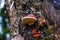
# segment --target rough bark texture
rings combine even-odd
[[[60,16],[59,12],[60,10],[56,10],[53,5],[53,4],[48,1],[50,0],[44,0],[43,5],[45,12],[46,13],[51,16],[51,18],[55,21],[57,25],[60,25],[60,20],[59,22]]]
[[[21,8],[20,9],[18,4],[22,2],[19,2],[22,0],[15,0],[17,1],[10,0],[10,2],[6,1],[6,8],[7,12],[9,19],[8,17],[9,21],[9,24],[11,37],[12,38],[20,33],[18,32],[19,30],[19,25],[21,14],[20,10]],[[50,16],[52,20],[54,20],[55,23],[59,25],[60,25],[60,20],[59,22],[60,18],[60,15],[58,11],[59,10],[56,10],[50,2],[47,1],[49,0],[44,0],[44,2],[42,4],[42,9],[43,7],[42,12],[44,14],[46,14]],[[13,5],[11,9],[10,10],[11,4],[15,3],[14,4],[16,5]],[[57,14],[57,12],[58,12],[58,13]]]
[[[16,35],[18,34],[18,30],[19,30],[18,25],[19,24],[19,17],[18,16],[17,10],[15,9],[14,5],[11,5],[11,4],[14,4],[14,1],[13,0],[10,0],[10,2],[8,2],[8,0],[6,1],[6,10],[7,10],[7,14],[8,14],[8,20],[9,20],[10,35],[11,34],[11,38],[13,38]],[[11,6],[12,6],[12,7]],[[11,7],[11,8],[10,7]]]

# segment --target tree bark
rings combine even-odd
[[[11,39],[19,34],[18,29],[19,31],[19,25],[18,27],[19,21],[19,17],[17,11],[14,6],[14,2],[16,1],[10,0],[10,3],[9,1],[8,3],[9,0],[7,0],[5,5],[8,17],[9,23],[8,21],[10,30]]]
[[[13,1],[15,0],[10,0],[10,2],[6,1],[6,5],[5,3],[7,12],[9,19],[8,17],[10,30],[11,38],[11,39],[15,37],[14,36],[18,35],[19,33],[19,25],[21,14],[22,13],[18,12],[18,9],[20,8],[16,7],[20,5],[18,5],[21,0]],[[40,11],[44,14],[43,15],[47,14],[49,17],[47,18],[52,18],[50,19],[54,20],[55,23],[59,25],[60,25],[60,20],[59,22],[60,16],[58,11],[58,14],[56,13],[57,11],[50,2],[47,1],[49,0],[44,0],[42,3],[42,9],[41,10],[43,11]],[[18,3],[18,1],[19,1],[19,2]],[[19,9],[19,11],[20,11],[20,10]]]

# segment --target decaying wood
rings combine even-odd
[[[6,1],[6,5],[5,3],[8,16],[9,24],[9,25],[11,37],[12,38],[18,34],[19,32],[18,33],[19,27],[18,29],[19,19],[17,11],[14,6],[14,1],[12,0],[9,1],[11,2]]]
[[[8,17],[9,21],[9,24],[11,37],[12,38],[17,35],[20,33],[18,32],[19,30],[19,25],[21,14],[20,9],[22,9],[18,7],[19,5],[17,4],[19,4],[21,0],[16,0],[18,1],[14,0],[16,1],[12,0],[10,0],[10,2],[6,1],[6,5],[5,3],[6,7],[6,10],[9,12],[7,12],[9,19]],[[50,17],[47,18],[52,18],[50,19],[54,20],[55,23],[59,25],[60,25],[60,21],[58,20],[60,20],[60,16],[59,12],[57,13],[56,14],[57,11],[50,2],[47,1],[49,0],[44,0],[42,4],[42,7],[41,12],[44,14],[42,15],[46,14]],[[14,4],[15,4],[15,5],[14,6]],[[58,15],[58,16],[57,17],[57,15]]]

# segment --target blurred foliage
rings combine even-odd
[[[1,9],[0,10],[0,15],[2,18],[2,24],[1,22],[2,26],[3,34],[0,34],[0,40],[7,40],[6,37],[7,33],[11,32],[10,31],[10,30],[7,24],[8,24],[8,21],[7,16],[5,12],[5,7]]]

